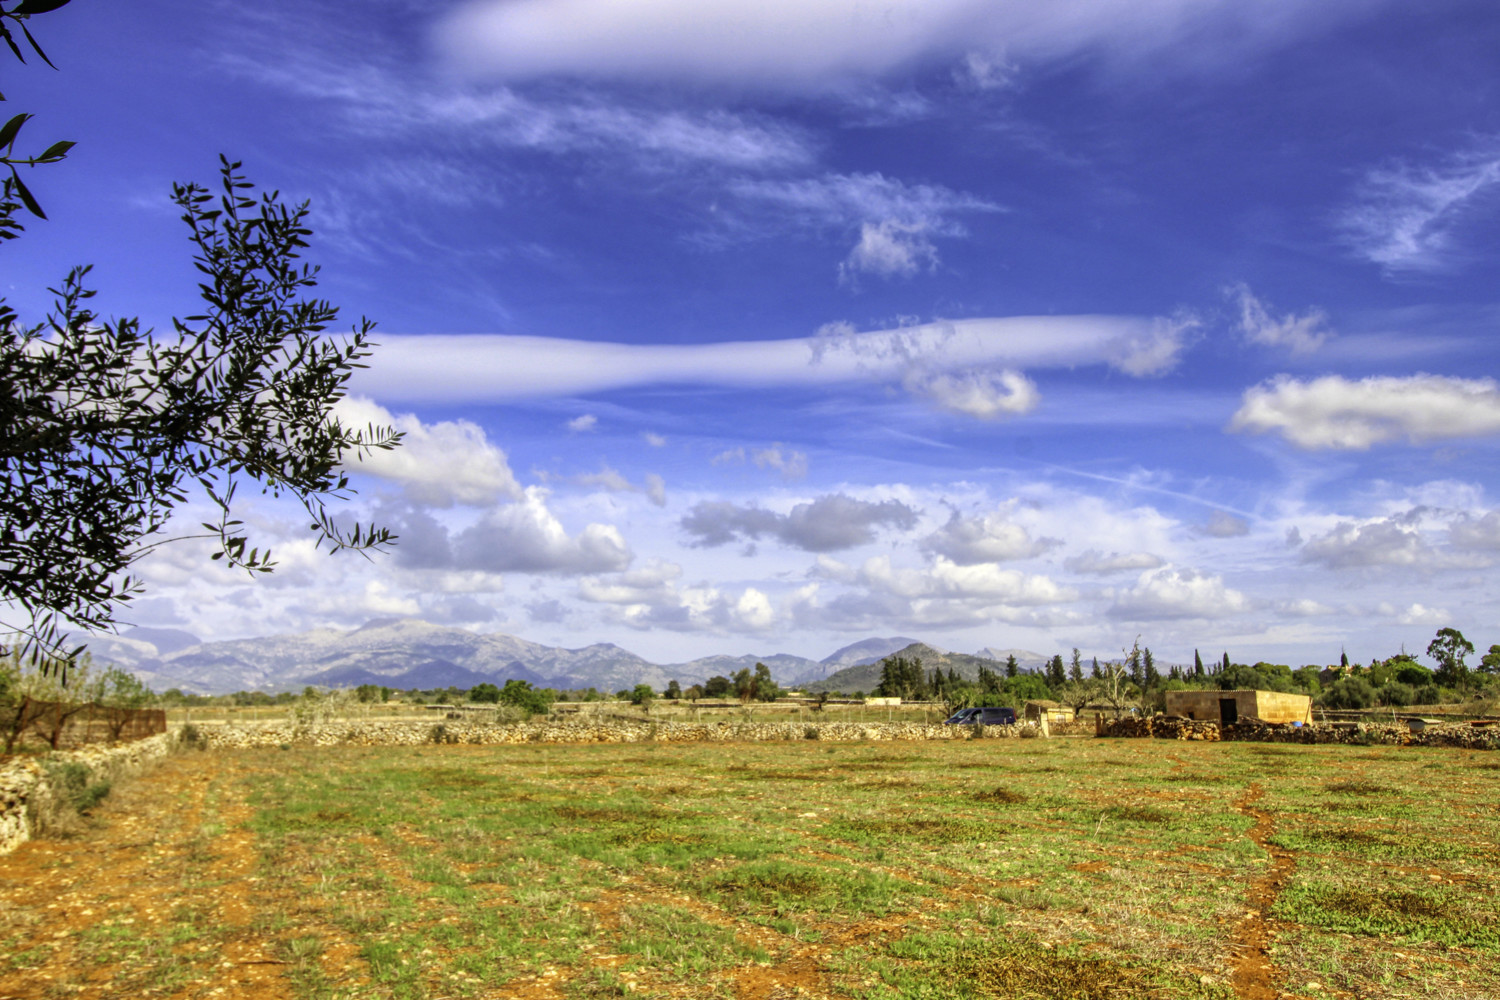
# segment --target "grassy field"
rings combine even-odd
[[[1500,759],[1463,751],[1075,739],[936,742],[449,747],[179,755],[105,804],[76,838],[32,843],[0,861],[0,995],[359,998],[578,997],[1199,998],[1500,996]]]

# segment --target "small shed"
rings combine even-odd
[[[1075,714],[1072,708],[1050,700],[1034,700],[1025,702],[1022,715],[1027,722],[1040,722],[1044,720],[1050,723],[1071,721]]]
[[[1214,721],[1226,726],[1243,719],[1253,719],[1270,723],[1311,722],[1311,698],[1307,695],[1255,690],[1184,690],[1166,692],[1166,714],[1202,721]]]

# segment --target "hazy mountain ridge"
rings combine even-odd
[[[121,636],[90,636],[89,649],[96,661],[124,666],[157,691],[173,688],[213,695],[241,690],[295,690],[307,685],[347,687],[371,682],[397,688],[469,687],[482,682],[501,683],[512,678],[559,689],[596,688],[607,693],[645,683],[660,691],[674,678],[685,687],[716,675],[727,676],[764,662],[781,686],[852,691],[872,689],[879,679],[879,660],[893,652],[915,650],[927,666],[953,667],[966,676],[976,676],[981,658],[947,653],[904,637],[869,638],[843,647],[821,661],[786,653],[767,655],[715,655],[675,664],[657,664],[609,642],[572,649],[549,646],[508,635],[472,633],[464,629],[407,618],[373,620],[350,632],[325,628],[294,634],[188,644],[197,637],[175,630],[138,629]],[[148,640],[154,636],[164,639],[165,651]]]
[[[1047,658],[1024,650],[1004,650],[998,659],[984,654],[995,651],[987,648],[978,655],[950,653],[920,642],[913,643],[895,652],[902,657],[919,659],[925,672],[940,668],[945,674],[951,669],[966,681],[977,681],[981,667],[999,673],[1003,672],[1005,655],[1015,652],[1021,670],[1038,670],[1045,666]],[[870,662],[861,662],[841,669],[806,687],[810,692],[837,691],[848,693],[859,691],[869,694],[880,684],[882,672],[881,658]]]

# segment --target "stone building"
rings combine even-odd
[[[1213,721],[1228,726],[1242,719],[1255,719],[1269,723],[1311,722],[1311,698],[1307,695],[1255,690],[1185,690],[1166,692],[1165,714],[1203,721]]]

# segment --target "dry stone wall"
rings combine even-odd
[[[44,814],[58,792],[54,787],[55,775],[70,764],[82,765],[91,781],[111,780],[118,775],[139,768],[169,752],[174,742],[173,734],[164,733],[156,736],[128,743],[110,745],[94,744],[77,750],[14,758],[0,764],[0,854],[8,853],[32,837],[35,830],[37,817]]]
[[[199,738],[209,748],[242,749],[287,746],[396,746],[438,743],[453,744],[712,742],[810,740],[829,741],[967,739],[976,735],[972,727],[917,723],[803,722],[762,723],[750,722],[691,723],[608,720],[591,721],[545,721],[505,724],[452,720],[436,722],[386,722],[366,721],[332,722],[314,726],[277,725],[200,727]],[[1027,726],[993,726],[984,728],[984,738],[1018,738],[1026,735]]]
[[[1486,750],[1500,749],[1500,726],[1477,726],[1457,722],[1433,727],[1413,733],[1408,726],[1388,723],[1319,723],[1297,726],[1246,719],[1224,728],[1215,723],[1159,715],[1150,717],[1125,717],[1103,723],[1099,735],[1112,737],[1218,741],[1241,741],[1310,744],[1340,744],[1449,747]]]

